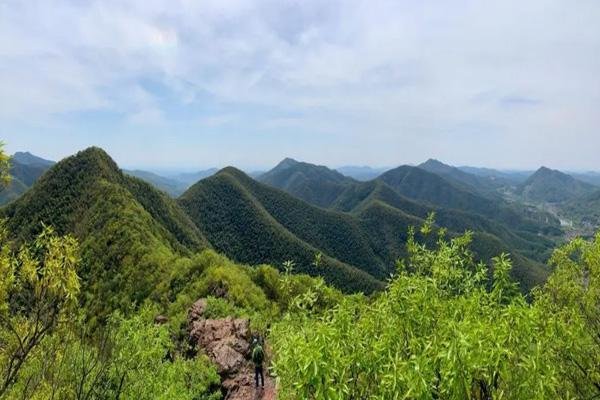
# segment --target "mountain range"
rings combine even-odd
[[[182,176],[179,185],[163,191],[173,181],[164,181],[161,176],[141,171],[122,171],[102,149],[90,148],[55,164],[28,154],[14,155],[12,173],[18,180],[34,186],[0,211],[8,220],[9,231],[19,240],[29,239],[40,230],[40,222],[53,225],[60,234],[71,233],[80,240],[85,268],[82,277],[90,283],[92,307],[101,308],[100,302],[109,302],[115,289],[129,295],[128,301],[136,303],[151,295],[168,260],[191,255],[204,248],[213,248],[236,261],[249,264],[267,263],[278,266],[291,259],[298,272],[324,276],[327,281],[348,292],[371,292],[382,288],[397,259],[406,256],[405,243],[410,226],[420,226],[431,212],[435,212],[437,225],[447,228],[450,237],[470,229],[473,233],[473,250],[482,262],[501,252],[510,252],[515,263],[514,274],[525,290],[543,281],[549,273],[543,265],[562,233],[559,219],[552,214],[523,203],[506,200],[499,193],[508,185],[523,196],[560,191],[560,185],[583,194],[563,204],[575,209],[597,208],[600,197],[592,186],[543,168],[519,185],[505,177],[492,178],[488,172],[475,175],[432,159],[417,167],[404,165],[387,171],[371,180],[360,181],[323,166],[285,159],[274,168],[254,179],[234,167],[187,176],[198,181],[185,190]],[[178,191],[183,192],[177,199],[172,198]],[[25,171],[38,171],[28,175]]]

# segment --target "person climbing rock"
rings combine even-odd
[[[255,366],[255,379],[257,389],[259,384],[259,377],[260,379],[261,387],[264,388],[263,362],[264,360],[264,351],[263,347],[259,338],[254,338],[253,343],[251,357],[253,362]]]

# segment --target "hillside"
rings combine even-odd
[[[360,264],[372,275],[381,275],[382,262],[370,250],[351,218],[345,215],[326,211],[310,205],[285,193],[254,181],[239,170],[229,167],[214,176],[201,181],[189,189],[178,201],[216,249],[238,261],[252,264],[269,263],[280,266],[287,260],[294,260],[298,271],[315,275],[324,275],[327,280],[346,290],[354,291],[359,290],[368,292],[381,287],[381,283],[368,274],[347,263],[354,260],[354,265]],[[323,266],[313,266],[316,253],[324,253]]]
[[[35,156],[28,152],[17,152],[10,159],[11,167],[9,172],[11,177],[11,183],[0,190],[0,205],[6,204],[18,198],[30,188],[33,184],[54,162]]]
[[[600,225],[600,190],[595,190],[593,192],[566,202],[560,205],[561,212],[570,219],[574,221],[577,225],[583,228],[588,235],[593,235]]]
[[[580,181],[567,174],[544,167],[543,166],[523,183],[517,187],[516,193],[527,201],[536,202],[559,203],[577,198],[593,192],[595,188],[593,185]]]
[[[434,159],[430,159],[417,166],[420,168],[440,176],[460,187],[470,190],[486,193],[491,192],[508,183],[499,179],[493,179],[468,173],[460,169],[446,164]]]
[[[558,221],[549,214],[539,212],[508,204],[501,199],[489,198],[457,186],[437,175],[416,167],[402,166],[385,173],[378,179],[386,183],[398,193],[416,201],[443,208],[461,210],[473,214],[478,214],[507,226],[512,230],[528,232],[534,234],[559,233]]]
[[[253,264],[266,262],[279,265],[287,259],[293,259],[302,267],[301,272],[315,274],[310,265],[316,252],[321,252],[335,260],[367,272],[371,275],[383,280],[392,271],[397,258],[406,256],[406,236],[410,226],[421,225],[429,212],[437,211],[439,225],[448,227],[451,232],[461,232],[468,229],[480,232],[474,248],[483,260],[492,255],[494,249],[516,253],[516,274],[520,274],[525,287],[541,282],[545,274],[537,263],[517,254],[519,248],[530,257],[538,259],[547,257],[548,248],[553,243],[539,238],[525,239],[482,217],[456,211],[424,206],[401,196],[380,180],[348,186],[330,211],[310,205],[279,190],[257,182],[234,168],[228,168],[193,186],[179,201],[216,249],[239,261]],[[335,269],[325,268],[325,275],[336,272],[329,280],[339,285],[339,278]],[[291,257],[292,248],[295,256]]]
[[[319,166],[286,158],[275,167],[258,178],[259,181],[280,189],[312,204],[322,207],[328,207],[336,200],[339,195],[347,186],[356,182],[356,181],[324,166]]]
[[[590,171],[588,172],[568,172],[569,175],[580,181],[591,184],[595,186],[600,187],[600,172]]]
[[[102,317],[105,310],[128,309],[148,297],[167,272],[171,262],[176,256],[207,247],[208,243],[182,210],[166,195],[157,191],[148,184],[138,179],[125,176],[105,152],[96,148],[90,148],[64,160],[55,165],[20,198],[1,210],[2,215],[8,218],[7,228],[17,240],[28,240],[40,231],[42,223],[52,225],[59,234],[73,234],[81,243],[82,268],[80,272],[85,290],[87,308],[95,315]]]

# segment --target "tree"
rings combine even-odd
[[[0,141],[0,187],[4,188],[9,184],[11,179],[10,174],[10,158],[4,151],[4,143]]]
[[[447,240],[443,231],[439,232],[435,249],[417,242],[411,229],[407,245],[409,257],[398,263],[398,271],[385,292],[370,300],[348,297],[324,316],[312,315],[297,307],[273,327],[271,337],[275,354],[274,369],[281,383],[280,398],[285,399],[353,399],[361,398],[450,399],[524,399],[569,398],[568,392],[562,390],[556,366],[552,361],[551,345],[556,339],[546,323],[547,317],[540,308],[528,304],[509,278],[511,263],[507,255],[501,255],[493,260],[494,273],[490,285],[486,265],[475,262],[469,247],[471,235],[467,234]],[[421,230],[422,235],[434,234],[432,217]]]
[[[0,225],[0,278],[0,364],[2,380],[0,384],[0,395],[6,392],[16,380],[21,369],[31,355],[56,326],[65,320],[76,302],[80,287],[76,269],[78,264],[77,243],[71,236],[60,237],[54,233],[52,228],[45,226],[42,231],[32,243],[23,245],[18,253],[12,255],[7,242],[7,231]]]
[[[580,238],[574,240],[555,251],[549,263],[556,268],[536,301],[554,332],[552,346],[552,353],[555,363],[560,366],[561,381],[566,388],[583,399],[600,397],[600,232],[593,241],[586,241]]]

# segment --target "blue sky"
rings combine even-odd
[[[600,4],[597,0],[407,1],[343,0],[264,1],[122,0],[85,1],[81,0],[0,0],[0,135],[10,151],[27,150],[55,160],[91,145],[103,146],[122,166],[161,169],[234,165],[246,168],[268,168],[286,156],[332,166],[355,164],[386,166],[420,162],[432,156],[449,163],[508,168],[535,168],[540,165],[566,169],[600,169]]]

